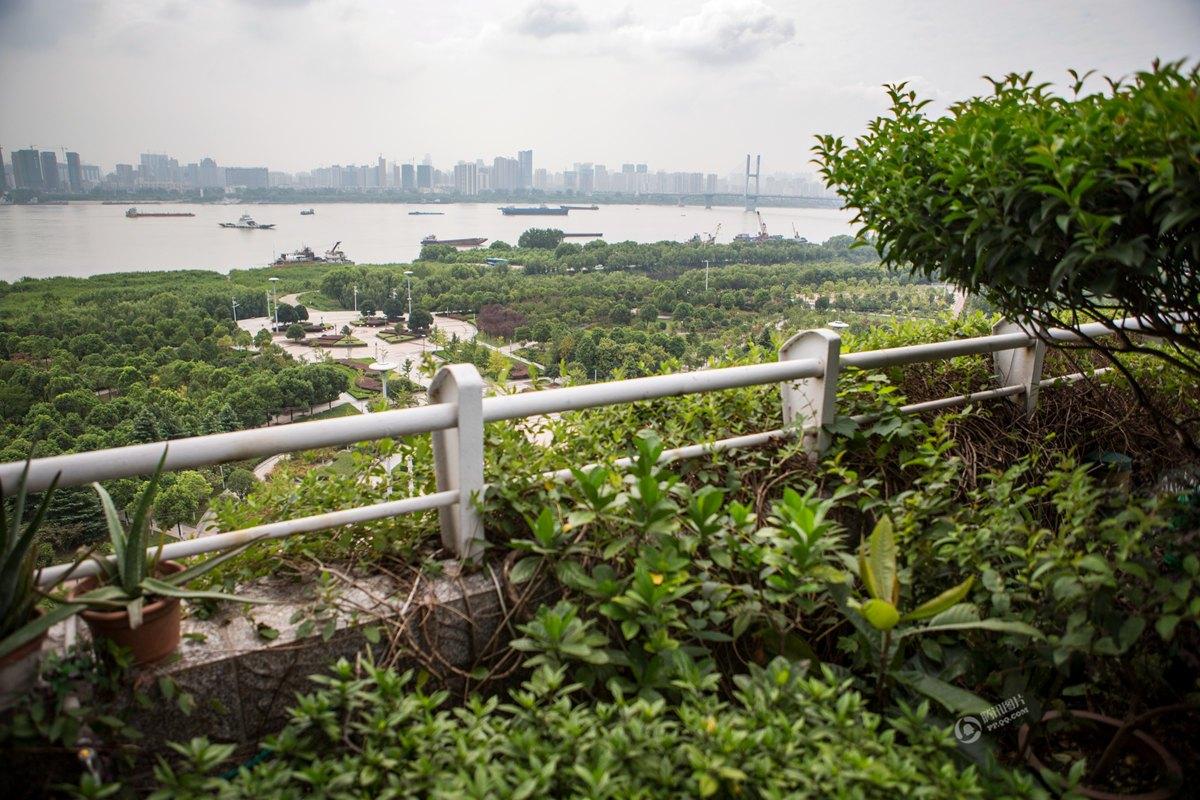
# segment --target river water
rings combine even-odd
[[[302,205],[225,205],[167,204],[142,206],[144,212],[187,211],[195,217],[129,219],[124,216],[127,206],[82,202],[61,206],[0,206],[0,279],[12,281],[21,277],[84,276],[118,271],[195,268],[219,271],[268,265],[280,253],[308,245],[320,254],[338,241],[348,257],[359,263],[409,262],[419,254],[421,239],[431,233],[439,238],[483,237],[515,244],[521,232],[531,227],[556,227],[570,233],[600,233],[607,242],[679,240],[719,230],[717,241],[728,242],[738,233],[757,233],[758,217],[737,207],[607,205],[594,211],[574,210],[567,217],[503,216],[494,204],[459,203],[438,206],[391,203],[348,203],[315,205],[313,216],[300,216]],[[852,233],[851,212],[839,209],[763,208],[762,215],[770,234],[799,235],[817,243],[836,235]],[[260,223],[275,223],[269,232],[220,229],[218,222],[234,221],[247,211]],[[440,210],[443,216],[410,216],[412,210]]]

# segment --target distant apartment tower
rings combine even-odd
[[[518,188],[523,189],[529,189],[533,187],[534,168],[533,167],[533,149],[528,150],[522,150],[518,152]]]
[[[418,189],[432,189],[433,185],[433,169],[432,164],[424,163],[416,166],[416,180]]]
[[[135,180],[134,167],[130,164],[115,164],[115,173],[117,185],[123,188],[129,188],[134,186]]]
[[[5,167],[2,147],[0,150],[0,192],[7,191],[8,187],[7,173]]]
[[[83,178],[80,158],[78,152],[67,152],[66,157],[68,184],[71,192],[81,192],[83,189]]]
[[[224,170],[218,166],[214,159],[207,157],[200,161],[199,166],[199,184],[200,188],[223,188],[225,185],[225,177]]]
[[[41,151],[40,156],[42,178],[44,186],[47,191],[59,191],[62,187],[58,162],[56,154],[52,151]]]
[[[30,148],[13,152],[12,158],[14,173],[14,183],[17,188],[38,189],[44,188],[38,150]]]
[[[376,172],[376,185],[380,188],[385,188],[388,184],[387,166],[386,161],[382,156],[378,157]]]
[[[533,186],[534,189],[543,190],[547,189],[550,183],[549,172],[546,168],[540,168],[534,171]]]
[[[226,185],[236,187],[240,186],[250,189],[265,189],[269,187],[269,173],[267,167],[225,167]]]
[[[417,187],[416,168],[412,163],[401,164],[401,180],[400,184],[403,191],[415,191]]]
[[[478,166],[474,163],[460,163],[455,166],[453,174],[454,188],[458,194],[466,196],[473,196],[478,194]]]
[[[521,173],[522,165],[520,159],[515,159],[503,157],[496,157],[493,162],[491,177],[490,188],[499,191],[512,191],[518,188],[529,188],[522,184]]]

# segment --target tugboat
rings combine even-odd
[[[281,254],[271,265],[277,267],[286,266],[324,264],[354,264],[346,256],[342,250],[338,249],[339,240],[322,256],[317,255],[310,247],[306,246],[289,254]]]
[[[475,247],[481,245],[488,240],[485,238],[472,238],[444,239],[440,240],[434,235],[425,236],[421,241],[421,245],[436,245],[440,244],[458,247]]]
[[[243,214],[237,222],[225,222],[219,223],[220,227],[243,230],[271,229],[276,226],[273,224],[262,224],[255,222],[249,214]]]
[[[300,211],[300,215],[305,216],[310,216],[315,214],[315,210],[311,208]]]
[[[173,217],[194,217],[196,214],[189,212],[139,212],[137,208],[131,207],[124,213],[127,218],[138,218]]]

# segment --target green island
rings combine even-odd
[[[800,330],[832,329],[845,355],[986,336],[1005,318],[1077,333],[1135,316],[1144,327],[1109,329],[1110,339],[1045,334],[1042,374],[1073,379],[966,403],[905,407],[995,389],[997,364],[984,352],[919,363],[843,369],[836,384],[836,415],[825,428],[695,457],[663,460],[668,449],[784,428],[789,418],[775,383],[486,423],[480,512],[488,545],[478,559],[462,558],[441,542],[438,510],[428,509],[256,542],[196,568],[177,660],[203,660],[223,646],[222,627],[250,626],[264,654],[310,643],[303,690],[270,700],[274,715],[249,738],[222,734],[234,712],[165,663],[141,668],[118,646],[62,648],[43,659],[39,683],[0,713],[0,748],[21,787],[83,797],[633,797],[1044,798],[1187,789],[1200,775],[1197,666],[1200,661],[1200,211],[1198,72],[1168,63],[1097,94],[1061,98],[1018,74],[936,118],[907,87],[891,88],[892,112],[853,144],[823,136],[816,148],[826,179],[858,213],[861,235],[822,242],[563,244],[560,232],[540,229],[481,251],[430,246],[411,264],[132,273],[0,283],[0,462],[260,429],[422,406],[430,381],[444,364],[474,364],[490,397],[767,362]],[[5,500],[6,531],[33,527],[32,565],[110,552],[124,565],[141,522],[149,543],[248,529],[440,491],[431,436],[423,433],[113,481]],[[372,372],[376,333],[400,355],[391,375]],[[71,597],[56,588],[35,599],[46,614],[75,614]],[[470,585],[495,601],[487,634],[467,598]],[[437,631],[464,624],[466,644],[445,644]],[[284,590],[296,613],[280,618],[277,598]],[[417,617],[379,614],[385,599]],[[323,326],[322,313],[359,316]]]

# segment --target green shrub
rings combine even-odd
[[[271,757],[226,779],[204,777],[231,749],[199,740],[177,748],[186,763],[176,768],[160,765],[155,800],[219,797],[262,800],[318,794],[346,798],[430,797],[435,798],[652,798],[739,797],[890,798],[909,796],[936,798],[1032,797],[1040,794],[1030,779],[997,772],[986,776],[957,759],[951,735],[929,717],[927,707],[907,708],[891,721],[867,710],[862,696],[827,670],[807,674],[801,666],[780,659],[735,678],[736,688],[728,702],[708,691],[690,695],[678,706],[618,695],[611,702],[581,703],[578,686],[568,683],[563,669],[541,668],[506,700],[471,698],[464,707],[449,709],[445,691],[426,692],[412,677],[362,664],[337,663],[332,675],[315,677],[321,689],[298,698],[287,727],[264,744]]]

